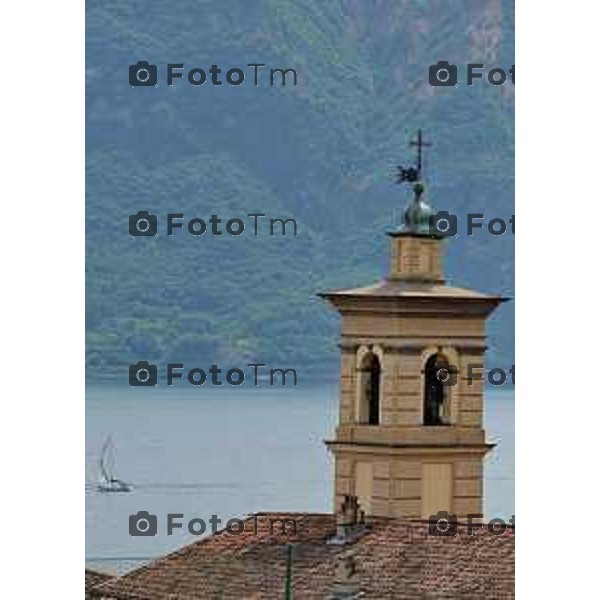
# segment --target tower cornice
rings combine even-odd
[[[387,279],[372,286],[319,293],[318,296],[329,301],[340,313],[347,314],[375,313],[429,317],[452,316],[458,318],[473,316],[487,316],[500,304],[511,299],[498,295],[487,295],[460,288],[438,285],[425,286],[419,285],[412,286],[406,283]]]

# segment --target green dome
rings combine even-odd
[[[414,188],[415,193],[415,197],[412,202],[408,205],[404,213],[404,229],[409,232],[418,233],[429,234],[433,216],[435,212],[432,207],[427,204],[422,198],[424,189],[422,184],[416,184]]]

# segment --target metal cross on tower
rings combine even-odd
[[[417,146],[417,168],[420,176],[422,169],[422,147],[430,147],[431,143],[423,141],[422,130],[418,129],[417,140],[411,140],[409,143],[410,146]]]
[[[417,139],[409,141],[409,146],[417,146],[417,165],[406,168],[400,165],[397,167],[398,171],[397,176],[397,183],[405,183],[403,182],[413,183],[420,182],[423,165],[423,148],[431,146],[431,143],[423,141],[422,129],[419,129],[417,135]]]

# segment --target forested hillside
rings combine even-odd
[[[494,87],[481,80],[474,87],[434,88],[428,84],[428,66],[442,59],[461,65],[471,61],[509,68],[514,62],[514,11],[512,2],[497,0],[455,1],[229,0],[221,3],[190,0],[180,2],[96,0],[87,5],[87,352],[88,378],[123,376],[128,364],[142,358],[162,363],[176,360],[200,366],[214,362],[233,364],[252,359],[275,366],[292,367],[315,377],[337,367],[338,322],[334,311],[314,295],[320,290],[371,283],[387,270],[388,240],[384,233],[397,222],[410,194],[393,182],[394,166],[413,156],[406,143],[420,126],[433,145],[426,153],[427,201],[459,215],[471,211],[508,219],[514,212],[514,85]],[[214,213],[225,220],[252,212],[298,220],[298,236],[191,236],[181,231],[171,237],[130,238],[127,217],[144,209],[163,218],[169,212],[208,219]],[[463,234],[447,243],[447,273],[453,283],[513,296],[514,236],[494,237],[481,233],[470,238]],[[297,69],[298,86],[191,86],[184,78],[171,87],[165,85],[164,66],[169,62],[205,68],[217,63],[223,70],[264,62],[268,67]],[[490,323],[490,359],[501,366],[512,364],[514,332],[513,306],[504,305]],[[127,67],[141,59],[163,68],[158,88],[130,87]]]

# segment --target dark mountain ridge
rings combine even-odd
[[[100,1],[88,6],[87,75],[87,362],[89,378],[123,376],[128,364],[137,361],[240,364],[251,359],[316,375],[337,371],[337,317],[315,294],[326,289],[368,284],[387,272],[388,242],[385,232],[398,223],[410,192],[393,184],[394,165],[413,159],[406,142],[420,126],[434,145],[426,153],[427,199],[439,210],[449,210],[463,220],[468,211],[509,219],[514,212],[514,85],[495,87],[482,80],[472,87],[434,88],[428,84],[428,66],[445,59],[462,67],[470,61],[508,68],[514,63],[514,4],[500,1],[361,2],[271,1],[214,3],[189,1],[176,3]],[[446,271],[453,284],[514,296],[514,236],[466,235],[462,233],[447,243]],[[167,87],[164,73],[167,62],[207,68],[217,63],[224,71],[259,61],[272,68],[296,68],[298,86],[191,86],[183,79]],[[298,237],[258,235],[192,237],[183,230],[165,236],[166,213],[184,213],[186,218],[242,218],[253,211],[275,218],[296,218]],[[490,322],[489,362],[504,368],[513,363],[514,313],[510,303],[500,308]],[[159,216],[158,238],[131,238],[128,233],[128,218],[142,209]],[[140,59],[159,65],[159,87],[130,87],[127,68]]]

